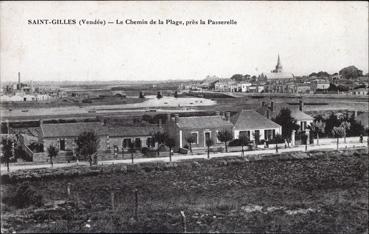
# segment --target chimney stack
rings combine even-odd
[[[161,128],[162,126],[162,119],[160,117],[158,120],[158,127]]]
[[[275,102],[271,101],[270,105],[270,109],[273,113],[274,109],[274,103]]]
[[[302,111],[303,111],[304,104],[302,100],[300,98],[299,103],[299,110]]]
[[[179,114],[175,114],[175,123],[177,123],[179,118]]]
[[[226,121],[228,121],[229,123],[230,119],[230,112],[228,110],[226,113]]]
[[[270,116],[270,112],[268,108],[266,112],[266,116],[269,120]]]
[[[18,82],[19,86],[21,82],[20,79],[20,72],[18,72]]]
[[[171,120],[171,116],[168,112],[167,114],[167,122],[168,124]]]

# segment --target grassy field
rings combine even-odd
[[[142,165],[135,169],[119,170],[113,173],[97,173],[93,176],[81,176],[70,178],[56,178],[28,182],[32,188],[44,197],[42,207],[16,208],[8,200],[15,194],[19,183],[2,185],[2,226],[6,232],[91,232],[183,232],[183,226],[180,211],[184,211],[186,218],[186,227],[188,232],[283,232],[294,233],[299,232],[318,233],[367,233],[368,217],[368,157],[365,151],[355,152],[313,152],[310,159],[288,160],[282,158],[248,162],[241,158],[218,159],[183,162],[156,169]],[[135,188],[138,192],[137,217],[135,211]],[[71,195],[67,197],[67,183],[71,183]],[[114,210],[112,210],[112,192],[114,192]],[[56,201],[59,205],[51,205]]]

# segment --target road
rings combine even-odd
[[[10,172],[21,170],[29,170],[43,168],[51,168],[50,164],[41,164],[35,165],[10,165]],[[204,154],[196,155],[187,154],[189,155],[177,154],[172,155],[172,162],[195,159],[206,159],[208,154]],[[309,145],[307,148],[308,151],[319,150],[336,150],[338,145],[329,143],[331,144],[319,145]],[[169,162],[169,157],[159,157],[155,158],[142,158],[134,159],[134,163],[136,164],[148,162]],[[272,149],[268,149],[249,151],[245,151],[245,157],[256,155],[275,154],[276,152],[275,148],[270,148]],[[367,144],[364,140],[364,143],[352,142],[346,144],[342,143],[338,149],[343,149],[362,148],[367,147]],[[102,161],[98,162],[99,165],[122,164],[130,164],[132,163],[131,159],[118,159],[116,160],[112,160]],[[87,166],[90,164],[84,161],[83,162],[65,163],[58,163],[53,165],[53,168],[69,167],[74,166]],[[305,145],[301,145],[289,148],[280,148],[278,153],[289,152],[305,152]],[[214,158],[236,156],[241,156],[241,152],[230,152],[228,153],[210,153],[210,158]],[[1,174],[7,174],[7,169],[5,165],[1,163]]]

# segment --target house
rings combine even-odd
[[[47,148],[51,145],[56,146],[60,152],[69,151],[74,151],[76,147],[75,141],[82,132],[89,131],[95,132],[99,139],[99,145],[98,150],[106,150],[107,134],[104,128],[100,122],[89,122],[67,123],[61,123],[45,124],[41,121],[40,127],[41,129],[41,133],[39,136],[39,142],[44,145],[44,151],[47,152]]]
[[[355,95],[363,96],[368,95],[368,88],[357,88],[359,89],[355,89],[349,92],[352,94]]]
[[[206,139],[212,139],[215,146],[217,145],[221,146],[222,144],[217,138],[217,133],[222,130],[227,130],[232,132],[233,125],[230,121],[230,112],[226,112],[226,118],[218,114],[214,116],[203,116],[185,117],[181,117],[177,114],[176,116],[171,118],[167,120],[167,131],[170,137],[174,138],[176,143],[175,151],[176,150],[190,144],[186,140],[187,137],[191,135],[195,137],[195,142],[191,144],[192,149],[200,148],[202,149],[206,147]]]
[[[248,82],[240,82],[242,83],[238,83],[237,86],[237,91],[242,92],[248,92],[250,87],[252,86],[252,84]]]
[[[107,149],[114,149],[114,152],[118,152],[123,149],[128,150],[130,143],[134,143],[135,147],[139,149],[145,147],[149,148],[153,146],[153,141],[152,137],[154,133],[163,131],[163,128],[160,126],[153,125],[151,126],[121,126],[115,127],[111,126],[106,128],[108,140]]]
[[[296,85],[296,93],[311,93],[311,84],[309,83],[304,83]]]
[[[290,110],[291,112],[291,117],[293,117],[296,121],[296,122],[300,127],[299,131],[305,131],[308,126],[314,121],[313,117],[303,112],[304,104],[302,100],[300,100],[299,103],[298,107],[291,105],[286,104],[288,103],[274,103],[272,100],[269,105],[263,101],[261,107],[259,107],[256,111],[269,119],[274,118],[280,113],[281,109],[286,108]]]
[[[282,130],[281,126],[262,115],[253,110],[243,110],[230,118],[233,125],[233,132],[234,138],[238,139],[240,135],[245,135],[251,140],[255,140],[255,136],[258,134],[260,140],[268,140],[273,139],[276,134],[282,134]]]
[[[220,79],[214,83],[214,87],[215,91],[228,92],[233,92],[237,91],[238,87],[238,83],[230,79]]]

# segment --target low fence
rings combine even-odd
[[[319,144],[335,144],[337,143],[337,139],[335,138],[320,138],[319,140]],[[358,137],[346,137],[346,143],[360,143],[360,137],[356,136]],[[368,136],[363,136],[363,142],[367,142],[368,138]],[[339,138],[339,143],[344,143],[344,138],[342,137],[343,138]],[[314,144],[317,144],[317,139],[314,139]]]

